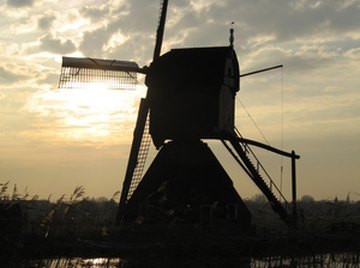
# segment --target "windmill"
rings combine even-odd
[[[148,87],[146,98],[141,99],[129,158],[118,209],[117,222],[135,222],[141,217],[148,221],[169,222],[178,219],[191,222],[200,221],[204,218],[227,220],[234,222],[244,230],[248,229],[250,225],[251,215],[234,187],[231,179],[204,140],[209,139],[220,140],[231,155],[267,198],[275,212],[289,225],[293,225],[296,214],[296,189],[295,160],[300,158],[294,151],[289,153],[261,143],[243,138],[234,125],[235,97],[239,89],[239,79],[244,76],[262,72],[281,67],[276,66],[245,74],[240,74],[236,53],[233,47],[233,29],[230,30],[230,45],[221,47],[178,48],[161,55],[161,48],[165,25],[168,0],[162,0],[156,37],[153,59],[149,67],[140,68],[135,62],[84,58],[73,58],[63,57],[62,71],[60,78],[60,88],[82,87],[88,83],[106,82],[113,88],[132,88],[136,83],[138,73],[145,74],[145,83]],[[288,209],[285,197],[265,170],[251,148],[252,145],[290,158],[292,165],[292,216]],[[151,140],[159,151],[144,176],[142,174]]]

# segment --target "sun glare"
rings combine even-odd
[[[75,89],[71,92],[65,92],[63,91],[61,95],[67,100],[67,104],[69,108],[82,107],[86,107],[90,109],[90,111],[100,113],[99,114],[116,112],[118,110],[129,110],[132,108],[128,98],[135,95],[133,93],[125,90],[121,92],[112,90],[110,90],[103,84],[94,82],[81,87],[84,89]],[[69,89],[65,90],[69,91]]]
[[[107,142],[111,142],[131,135],[135,122],[140,98],[145,95],[146,89],[144,86],[137,86],[136,90],[111,90],[99,83],[90,83],[87,88],[77,89],[62,89],[50,91],[39,91],[31,100],[27,107],[30,112],[34,112],[41,116],[53,121],[45,127],[54,129],[48,132],[63,138],[74,140],[87,140]]]

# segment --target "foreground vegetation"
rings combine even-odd
[[[136,243],[136,250],[146,249],[148,232],[147,228],[140,228],[135,236],[130,231],[114,225],[117,208],[118,191],[112,198],[91,198],[86,196],[84,187],[78,187],[69,195],[64,195],[56,200],[41,200],[36,196],[30,196],[26,191],[22,194],[18,193],[16,186],[6,182],[0,184],[0,258],[45,258],[53,256],[118,256],[119,251],[131,253]],[[247,246],[245,254],[262,256],[267,255],[291,254],[294,250],[298,252],[313,250],[327,252],[331,250],[342,251],[359,251],[360,231],[360,201],[342,200],[337,199],[316,201],[307,195],[299,201],[298,230],[289,230],[273,211],[261,195],[248,200],[244,200],[252,214],[253,234],[245,241],[240,242]],[[166,254],[179,254],[180,243],[183,249],[187,247],[186,238],[180,234],[178,237],[157,237],[158,250]],[[205,254],[209,254],[210,247],[200,247],[195,254],[200,254],[200,249]],[[237,240],[232,244],[227,240],[233,251]],[[160,243],[161,239],[168,242],[166,247]],[[205,242],[199,238],[197,248]],[[191,241],[195,241],[198,237],[190,236]],[[154,236],[148,239],[154,244]],[[223,242],[218,236],[218,241]],[[206,240],[211,236],[207,235]]]

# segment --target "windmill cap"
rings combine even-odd
[[[213,89],[220,89],[222,85],[229,83],[229,77],[233,80],[230,86],[235,92],[239,90],[239,67],[236,54],[232,47],[209,47],[193,48],[173,49],[169,52],[163,55],[157,60],[151,64],[146,79],[147,86],[157,88],[175,88],[183,90],[190,89],[195,87]]]

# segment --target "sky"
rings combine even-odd
[[[127,162],[139,100],[147,92],[141,76],[139,87],[135,91],[89,90],[58,90],[62,56],[88,57],[136,61],[141,67],[151,63],[159,10],[159,0],[78,0],[74,1],[56,0],[0,0],[0,184],[9,181],[21,193],[27,189],[31,196],[36,194],[43,198],[71,193],[76,186],[84,186],[89,197],[110,197],[121,188]],[[360,200],[360,21],[360,0],[170,0],[162,52],[181,47],[228,46],[230,24],[234,21],[235,39],[234,45],[242,73],[281,64],[284,68],[242,78],[236,102],[236,125],[244,137],[262,142],[287,151],[295,150],[302,157],[297,162],[298,196],[310,195],[317,199],[345,199],[348,195],[353,200]],[[260,192],[234,162],[219,142],[212,140],[209,144],[233,180],[236,188],[242,197],[251,198]],[[274,174],[277,182],[288,198],[290,192],[289,159],[260,151],[259,156]],[[151,148],[148,166],[157,151]]]

